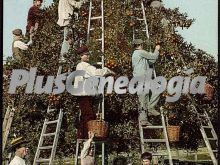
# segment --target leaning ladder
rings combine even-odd
[[[144,145],[144,143],[159,143],[163,142],[166,144],[166,148],[167,152],[165,153],[153,153],[153,156],[168,156],[169,160],[169,164],[172,165],[173,165],[172,159],[169,142],[168,139],[166,127],[165,121],[162,109],[161,112],[161,116],[162,126],[147,126],[143,127],[142,124],[141,126],[139,121],[139,126],[141,142],[141,147],[142,153],[145,152]],[[142,12],[143,17],[142,18],[136,17],[133,18],[137,20],[138,21],[140,21],[140,25],[142,25],[145,27],[142,29],[136,29],[134,25],[133,30],[133,40],[136,39],[136,33],[139,32],[139,33],[144,31],[148,41],[149,41],[149,34],[147,21],[146,17],[145,8],[142,0],[141,3],[141,7],[139,7],[139,8],[135,6],[135,8],[133,5],[133,10],[136,10]],[[163,129],[164,139],[145,139],[144,136],[144,129]],[[153,72],[155,78],[156,76],[156,75],[154,67],[153,66]]]
[[[161,109],[161,117],[162,125],[142,126],[139,121],[139,126],[141,142],[141,150],[143,154],[145,151],[149,151],[149,149],[146,150],[145,148],[145,144],[160,143],[165,143],[166,149],[166,151],[164,152],[157,152],[153,151],[152,154],[153,157],[164,156],[168,156],[169,160],[169,164],[172,165],[173,165],[171,154],[170,147],[169,143],[168,138],[166,127],[164,115],[163,109]],[[154,130],[162,129],[163,133],[163,139],[151,139],[153,138],[148,139],[144,137],[144,132],[149,129]]]
[[[192,106],[194,110],[198,115],[198,117],[202,118],[206,118],[205,119],[201,121],[200,131],[202,135],[204,141],[209,153],[213,163],[213,165],[218,165],[217,159],[218,153],[218,138],[213,126],[207,112],[206,111],[202,114],[199,113],[193,103]],[[190,95],[187,96],[191,99]],[[211,138],[209,135],[211,132]],[[213,143],[214,142],[216,143]]]
[[[201,125],[200,130],[203,138],[205,142],[207,148],[211,158],[214,165],[215,165],[219,164],[217,162],[218,146],[217,148],[218,142],[218,138],[213,126],[209,117],[206,111],[205,111],[204,115],[201,117],[205,117],[205,126],[202,122]],[[206,134],[210,131],[211,133],[211,137]],[[215,142],[215,145],[213,146],[210,144],[214,144],[212,143]]]
[[[94,11],[94,7],[92,1],[93,0],[90,0],[89,9],[88,27],[87,32],[87,41],[91,40],[90,39],[90,36],[91,32],[97,30],[97,29],[102,31],[100,38],[97,38],[96,41],[101,42],[101,47],[99,51],[101,52],[102,62],[102,69],[104,66],[104,9],[103,0],[100,1],[100,3],[101,15],[97,16],[92,16],[92,11]],[[102,145],[102,165],[106,164],[105,163],[105,144],[104,142],[100,145]],[[76,152],[75,165],[77,165],[78,161],[78,159],[79,143],[80,139],[77,140]],[[92,21],[98,21],[100,20],[101,22],[101,27],[92,27]],[[103,92],[102,103],[102,119],[104,119],[104,94]]]
[[[46,118],[44,122],[38,145],[34,160],[34,165],[41,163],[47,163],[50,165],[52,165],[55,156],[57,145],[58,140],[61,126],[62,122],[63,114],[63,110],[61,109],[59,109],[59,115],[57,120],[49,121],[50,120]],[[51,153],[49,158],[40,158],[40,151],[44,151],[42,150],[51,150]],[[48,146],[43,146],[43,143],[46,138],[53,136],[54,136],[53,143],[52,145]],[[56,131],[52,133],[46,133],[47,127],[53,124],[56,124]],[[55,108],[51,108],[51,106],[48,106],[47,113],[50,114],[48,113],[58,110]],[[59,66],[58,72],[57,75],[61,74],[62,68],[62,66]]]
[[[140,21],[140,25],[143,25],[144,27],[144,29],[138,29],[134,27],[136,26],[133,26],[133,40],[138,38],[136,38],[136,33],[142,31],[140,32],[145,32],[147,38],[149,41],[149,34],[147,21],[146,17],[145,10],[143,2],[143,0],[141,2],[141,7],[139,8],[133,6],[133,10],[141,11],[143,16],[142,18],[136,17],[133,18],[136,19],[138,21]]]
[[[2,152],[4,151],[7,141],[11,126],[14,115],[15,110],[13,106],[11,105],[10,104],[7,108],[3,123],[3,139]]]
[[[214,165],[218,165],[217,159],[218,153],[218,138],[213,126],[207,112],[206,111],[202,114],[199,113],[196,108],[194,104],[192,104],[192,108],[193,108],[195,113],[197,113],[198,117],[202,117],[201,118],[205,117],[205,120],[203,121],[201,121],[200,131],[202,135],[203,139],[205,143],[211,158]],[[186,67],[187,69],[186,64],[183,59],[183,57],[180,58],[185,68]],[[213,148],[210,142],[214,142],[212,141],[216,142],[216,146],[214,147]],[[211,132],[212,137],[209,137],[207,134],[210,130]],[[191,96],[188,93],[188,98],[192,100]]]

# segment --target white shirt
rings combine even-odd
[[[94,165],[95,160],[93,156],[87,155],[89,154],[89,150],[92,140],[93,139],[88,139],[84,144],[83,148],[81,152],[81,157],[80,155],[81,159],[81,165]]]
[[[24,42],[23,42],[19,40],[14,42],[14,47],[17,47],[22,50],[27,50],[29,45],[33,44],[32,43],[31,39],[26,45]]]
[[[111,72],[108,68],[104,67],[103,69],[98,69],[95,67],[86,62],[81,62],[76,66],[76,70],[82,70],[86,71],[84,78],[83,76],[79,76],[75,77],[74,86],[74,88],[77,88],[78,86],[78,82],[83,81],[84,81],[84,85],[85,83],[84,79],[85,80],[90,77],[95,76],[104,76],[106,74]],[[88,95],[85,91],[84,89],[81,93],[75,94],[77,96],[84,96]]]
[[[25,165],[25,160],[17,156],[15,156],[12,161],[11,161],[9,165]]]
[[[76,8],[80,8],[83,2],[85,2],[85,0],[81,0],[78,2],[74,0],[59,0],[58,11],[58,16],[59,18],[57,24],[60,26],[67,26],[69,24],[70,16],[71,15],[73,14],[74,7]]]

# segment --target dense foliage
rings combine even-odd
[[[57,13],[58,1],[54,0],[53,5],[42,10],[43,17],[41,25],[34,37],[34,43],[28,51],[24,59],[23,64],[17,63],[9,57],[4,67],[5,80],[4,78],[4,109],[13,102],[16,109],[16,113],[10,134],[23,135],[32,141],[31,148],[32,155],[36,150],[45,116],[50,117],[54,115],[46,115],[46,111],[49,101],[49,94],[24,94],[25,86],[21,87],[17,89],[17,94],[11,95],[7,93],[10,80],[11,70],[19,68],[29,70],[30,67],[38,67],[37,75],[56,75],[59,65],[59,56],[63,34],[62,29],[56,24],[58,17]],[[161,75],[168,79],[178,75],[187,76],[182,72],[186,68],[193,68],[194,70],[190,77],[194,77],[198,75],[207,76],[208,83],[217,89],[217,65],[213,57],[201,50],[194,47],[191,43],[187,43],[181,35],[175,30],[179,27],[188,29],[195,20],[188,18],[187,14],[180,13],[178,9],[154,8],[150,6],[150,0],[144,1],[146,15],[149,28],[150,40],[147,40],[145,35],[141,33],[137,34],[146,41],[145,49],[153,51],[156,43],[161,43],[161,54],[155,67],[157,75]],[[105,64],[116,72],[115,78],[124,75],[132,77],[131,59],[132,47],[132,27],[141,28],[138,22],[133,19],[135,17],[142,17],[141,12],[133,8],[140,7],[140,0],[128,1],[124,1],[112,0],[104,2],[105,30]],[[138,128],[138,100],[136,95],[126,94],[120,95],[114,94],[105,96],[105,120],[110,123],[108,153],[117,152],[140,152],[140,142]],[[174,103],[165,103],[166,92],[162,94],[159,106],[164,106],[168,115],[170,125],[177,125],[181,126],[181,132],[180,141],[174,145],[186,149],[197,150],[201,137],[199,129],[200,121],[192,107],[194,104],[199,112],[208,111],[212,118],[214,123],[216,122],[217,104],[217,91],[215,89],[213,100],[205,102],[202,95],[191,95],[190,99],[187,95],[182,95],[180,99]],[[63,73],[70,67],[73,71],[79,59],[75,52],[81,42],[88,45],[92,52],[92,62],[96,63],[101,60],[100,48],[100,43],[94,39],[100,38],[101,31],[99,28],[101,21],[95,21],[90,25],[96,29],[91,34],[89,42],[87,44],[87,31],[89,8],[89,2],[84,4],[80,10],[75,10],[79,15],[79,19],[73,18],[70,25],[73,30],[73,47],[66,56],[67,63],[63,64],[64,68]],[[57,151],[57,155],[67,157],[72,156],[75,150],[76,136],[75,134],[76,130],[79,110],[76,98],[68,93],[63,93],[57,106],[64,108],[64,116]],[[92,13],[96,16],[100,15],[100,0],[94,0],[93,3],[95,7]],[[97,108],[97,98],[94,98],[94,108]]]

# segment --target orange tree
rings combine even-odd
[[[4,67],[4,108],[14,100],[16,111],[12,127],[11,134],[26,135],[32,142],[33,147],[31,151],[33,157],[39,139],[43,121],[45,117],[51,117],[54,115],[46,115],[47,105],[53,103],[64,109],[64,117],[57,151],[59,156],[71,156],[75,150],[75,131],[77,127],[77,123],[79,110],[76,98],[67,92],[60,94],[60,100],[56,102],[56,96],[50,96],[47,94],[25,94],[25,86],[17,88],[17,93],[12,95],[7,93],[12,69],[17,69],[17,68],[29,70],[30,67],[38,67],[37,74],[47,76],[56,74],[59,64],[59,56],[62,40],[62,31],[56,23],[58,17],[57,15],[58,1],[54,0],[54,3],[49,7],[42,10],[43,16],[41,26],[34,38],[34,43],[23,58],[23,64],[17,63],[9,57]],[[212,56],[201,50],[194,47],[191,43],[187,43],[183,38],[176,30],[179,27],[188,29],[195,20],[189,19],[187,15],[180,13],[178,9],[155,8],[150,5],[153,0],[145,0],[144,3],[147,20],[149,28],[150,39],[145,45],[146,50],[152,50],[157,43],[161,44],[160,56],[155,66],[157,75],[162,75],[168,80],[173,77],[179,75],[186,76],[182,71],[186,68],[193,68],[194,72],[190,75],[193,77],[200,75],[207,76],[208,83],[217,89],[217,64]],[[121,1],[113,0],[104,2],[105,50],[104,54],[105,60],[105,65],[116,72],[115,78],[124,75],[132,77],[131,59],[132,49],[132,31],[133,27],[140,28],[139,22],[135,21],[134,17],[142,17],[141,12],[133,8],[140,7],[140,0],[128,1]],[[110,127],[109,132],[110,145],[106,145],[109,153],[114,151],[119,152],[124,151],[129,152],[133,151],[140,152],[140,142],[138,130],[138,100],[136,95],[127,94],[119,95],[114,93],[105,97],[105,120],[109,122]],[[215,117],[217,112],[217,90],[214,91],[214,96],[211,100],[204,102],[204,95],[192,95],[190,100],[186,95],[182,95],[178,101],[171,104],[165,102],[165,97],[167,93],[162,94],[158,107],[163,106],[169,111],[169,124],[181,126],[180,142],[176,143],[177,146],[187,149],[196,150],[198,146],[201,136],[199,132],[200,118],[195,120],[196,114],[193,110],[191,105],[194,104],[199,112],[208,111],[211,116],[214,123],[217,121]],[[87,42],[87,31],[89,8],[89,3],[85,3],[79,10],[75,9],[75,12],[80,16],[77,20],[73,14],[70,26],[73,30],[73,46],[66,56],[67,60],[67,64],[63,64],[64,68],[63,72],[66,72],[68,67],[71,67],[73,71],[79,59],[75,52],[80,43],[87,44],[92,52],[91,62],[95,63],[101,61],[101,56],[97,49],[100,49],[100,43],[94,39],[99,39],[101,32],[99,28],[102,22],[94,21],[91,25],[95,30],[91,33],[89,42]],[[93,0],[94,8],[93,16],[100,16],[100,0]],[[146,35],[139,33],[139,37],[146,40]],[[94,100],[94,108],[96,108]]]

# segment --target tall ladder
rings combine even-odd
[[[197,114],[199,118],[205,118],[206,119],[201,121],[200,131],[202,135],[203,139],[205,143],[211,158],[214,165],[218,165],[217,159],[218,153],[218,138],[213,126],[207,112],[206,111],[202,114],[199,113],[196,108],[193,101],[192,107],[195,113],[197,113]],[[184,60],[183,57],[180,57],[182,64],[183,62],[184,68],[188,68],[186,66],[186,64]],[[188,93],[188,98],[192,100],[191,96]],[[211,138],[208,134],[207,136],[208,132],[210,135],[210,132],[212,137]],[[215,144],[215,146],[213,146],[213,142],[217,142]]]
[[[163,111],[161,108],[161,116],[162,126],[147,126],[143,127],[139,121],[139,127],[141,142],[141,147],[142,153],[146,151],[145,150],[144,144],[147,143],[165,143],[166,148],[166,152],[164,153],[152,153],[153,156],[168,156],[170,165],[173,165],[171,153],[168,138],[165,121]],[[144,26],[144,28],[142,29],[136,29],[134,25],[133,29],[133,40],[136,39],[136,34],[137,32],[141,33],[140,32],[145,34],[147,38],[148,43],[150,38],[149,35],[148,26],[146,16],[144,4],[142,0],[140,6],[140,7],[133,6],[133,10],[136,10],[142,12],[142,18],[135,17],[133,18],[140,22],[140,24]],[[145,139],[144,136],[144,130],[146,130],[147,129],[163,129],[163,133],[164,139]],[[156,73],[153,65],[153,76],[156,77]]]
[[[38,164],[39,163],[47,163],[50,165],[52,165],[55,156],[57,145],[58,140],[61,126],[62,122],[63,115],[63,111],[64,110],[60,109],[59,110],[59,115],[57,120],[49,121],[50,120],[46,118],[44,122],[37,149],[34,160],[34,165]],[[42,150],[51,150],[51,153],[49,158],[40,158],[40,151],[44,151]],[[49,137],[53,137],[54,135],[53,144],[49,146],[43,146],[43,143],[45,139]],[[56,131],[52,133],[46,133],[47,127],[53,124],[56,124]],[[52,108],[51,106],[48,106],[47,111],[48,114],[57,110],[56,108]],[[59,66],[58,72],[57,75],[61,74],[62,68],[62,66]]]
[[[202,117],[206,117],[205,118],[204,122],[201,123],[200,131],[201,131],[202,136],[204,140],[209,153],[211,158],[214,165],[215,165],[219,164],[217,162],[218,146],[217,148],[218,144],[218,138],[213,126],[209,117],[206,111],[205,111],[204,115],[200,116]],[[206,134],[211,134],[211,138],[209,135]]]
[[[87,40],[88,42],[91,38],[90,39],[91,32],[98,29],[99,30],[101,30],[101,35],[100,37],[95,39],[96,41],[101,42],[101,47],[99,51],[100,51],[101,55],[102,65],[102,69],[104,66],[104,7],[103,0],[100,1],[100,3],[101,15],[97,16],[92,16],[92,11],[94,11],[94,8],[92,0],[90,0],[89,9],[88,27],[87,32]],[[105,143],[103,142],[101,143],[102,147],[102,165],[106,164],[105,163]],[[78,155],[80,144],[79,146],[80,139],[78,139],[77,142],[76,151],[75,164],[79,163],[78,162]],[[101,26],[99,27],[91,27],[91,25],[92,21],[96,21],[99,20],[101,21]],[[102,119],[104,119],[104,92],[102,95]]]
[[[145,144],[160,143],[165,143],[166,148],[167,149],[163,152],[152,151],[152,155],[153,157],[164,156],[168,156],[169,160],[169,164],[172,165],[173,165],[171,154],[169,142],[167,133],[165,119],[163,109],[161,109],[161,117],[162,125],[143,126],[142,126],[139,121],[139,126],[141,142],[141,149],[142,153],[143,153],[150,150],[148,149],[146,150]],[[144,132],[149,129],[153,130],[157,130],[162,129],[163,133],[163,138],[161,139],[151,139],[153,138],[148,139],[144,137]]]
[[[217,159],[218,153],[218,138],[213,126],[207,112],[206,111],[202,114],[199,113],[193,103],[192,106],[194,110],[198,115],[198,117],[203,119],[205,119],[201,121],[200,131],[202,135],[203,139],[208,150],[208,151],[213,163],[213,165],[218,165]],[[190,98],[191,98],[189,94],[188,96]],[[211,134],[211,138],[210,136]]]
[[[15,110],[13,106],[14,105],[9,105],[7,108],[3,123],[3,140],[2,151],[3,153],[7,142],[7,141],[10,130],[14,115]]]
[[[149,36],[148,26],[146,16],[144,5],[143,0],[141,2],[141,7],[138,8],[138,7],[133,6],[133,10],[136,10],[142,12],[143,17],[142,18],[134,17],[133,19],[137,20],[138,22],[139,20],[140,25],[143,25],[144,27],[144,29],[138,29],[134,27],[136,26],[133,26],[133,40],[138,38],[136,38],[136,33],[139,32],[145,32],[147,39],[149,40],[150,37]]]

